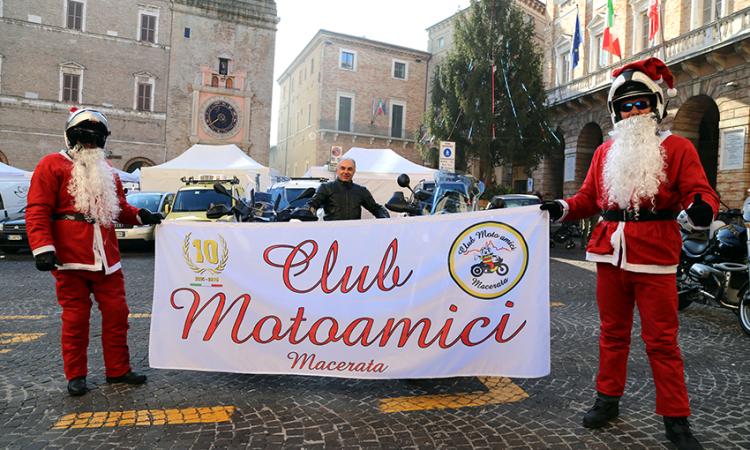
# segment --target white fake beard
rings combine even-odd
[[[120,213],[119,200],[117,196],[113,171],[105,159],[103,148],[82,148],[77,146],[69,152],[73,160],[73,168],[69,185],[68,191],[75,201],[75,208],[81,213],[95,220],[99,224],[106,227],[111,226]]]
[[[638,212],[641,202],[646,201],[654,208],[654,198],[658,191],[660,184],[666,180],[665,152],[661,144],[661,140],[656,133],[657,122],[652,115],[639,115],[617,122],[610,134],[613,139],[613,143],[606,157],[602,176],[608,204],[618,206],[623,209],[631,208]]]

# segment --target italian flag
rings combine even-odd
[[[611,54],[616,55],[621,59],[621,53],[619,39],[614,36],[612,31],[614,19],[614,11],[613,0],[608,0],[607,7],[607,26],[604,31],[602,49],[609,52]]]

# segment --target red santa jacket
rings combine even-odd
[[[681,251],[681,238],[676,220],[659,220],[655,221],[629,222],[600,221],[593,230],[587,249],[587,260],[610,263],[629,271],[647,273],[675,273]],[[718,196],[709,184],[695,148],[688,139],[667,132],[661,135],[663,146],[666,152],[666,181],[661,184],[654,199],[655,209],[672,211],[676,214],[690,205],[696,194],[701,194],[703,200],[711,206],[715,214],[718,209]],[[602,175],[606,156],[612,144],[610,139],[596,150],[583,185],[576,194],[563,202],[565,213],[560,220],[576,220],[588,217],[606,209],[617,209],[607,205]],[[641,210],[653,208],[649,201],[640,205]]]
[[[33,255],[54,250],[61,265],[60,270],[81,270],[96,271],[104,269],[107,275],[121,269],[120,256],[114,226],[105,227],[83,221],[63,220],[52,220],[52,214],[76,214],[75,201],[68,191],[73,167],[73,162],[65,151],[44,156],[34,170],[28,195],[26,213],[27,232]],[[116,221],[126,224],[141,224],[137,209],[126,202],[122,185],[118,177],[113,172],[121,211]]]

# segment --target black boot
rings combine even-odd
[[[586,428],[600,428],[608,424],[610,420],[611,420],[619,416],[619,396],[609,396],[601,393],[597,393],[597,397],[594,406],[583,416],[583,426]]]
[[[82,396],[88,391],[86,381],[86,377],[78,377],[73,379],[69,380],[67,387],[68,393],[72,396]]]
[[[139,385],[145,383],[147,379],[147,376],[130,371],[125,374],[121,376],[117,377],[106,377],[107,383],[122,383],[134,385]]]
[[[676,446],[678,450],[702,450],[703,448],[699,441],[693,436],[688,422],[687,417],[663,417],[666,437]]]

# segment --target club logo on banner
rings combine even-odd
[[[448,258],[450,275],[459,287],[468,294],[481,299],[493,299],[503,296],[515,287],[525,274],[528,264],[528,246],[522,234],[514,228],[502,222],[482,222],[466,229],[453,241]]]
[[[192,233],[187,233],[184,238],[182,248],[184,260],[190,270],[199,275],[207,275],[209,276],[195,276],[196,283],[206,282],[213,283],[212,286],[221,286],[214,284],[220,281],[219,277],[209,275],[219,275],[225,269],[229,259],[229,250],[225,239],[219,234],[217,239],[191,239]],[[221,246],[221,254],[219,254],[219,246]],[[191,255],[195,254],[195,262]]]

